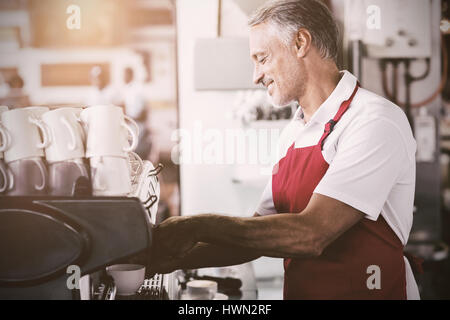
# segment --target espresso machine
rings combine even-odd
[[[0,299],[79,299],[79,291],[71,286],[72,270],[80,270],[81,276],[101,271],[107,266],[139,254],[146,256],[150,262],[152,243],[152,224],[148,213],[139,198],[102,197],[78,196],[72,197],[21,197],[0,197]]]

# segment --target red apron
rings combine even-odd
[[[315,258],[295,259],[288,258],[284,260],[285,277],[284,282],[284,299],[406,299],[406,281],[405,266],[403,258],[403,244],[380,214],[378,221],[372,221],[364,218],[327,247],[320,256]],[[272,177],[272,185],[273,199],[277,213],[300,213],[305,209],[316,187],[327,171],[329,164],[323,159],[322,150],[324,141],[332,131],[334,126],[348,109],[358,89],[358,84],[351,97],[342,103],[335,117],[326,124],[324,133],[317,145],[301,148],[295,148],[295,143],[289,148],[285,157],[279,161],[277,168]],[[367,281],[372,273],[368,273],[368,267],[374,265],[380,267],[381,289],[368,289]]]

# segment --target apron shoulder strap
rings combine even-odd
[[[326,139],[333,130],[335,125],[336,125],[343,115],[348,109],[354,97],[360,86],[360,82],[357,82],[357,84],[352,94],[349,99],[344,101],[341,105],[338,111],[334,117],[333,119],[326,123],[323,135],[319,141],[318,145],[320,145],[322,151],[323,149],[323,145]]]

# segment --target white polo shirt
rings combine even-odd
[[[314,191],[345,203],[364,213],[366,218],[375,221],[380,213],[405,246],[412,226],[415,185],[415,161],[416,143],[406,116],[402,109],[386,99],[360,87],[350,106],[325,141],[322,154],[329,167],[326,173]],[[285,156],[289,147],[295,142],[295,148],[302,148],[317,144],[323,134],[325,124],[335,116],[342,102],[350,97],[357,83],[357,79],[347,71],[343,71],[341,79],[334,91],[312,116],[309,122],[304,122],[301,107],[297,111],[292,120],[282,132],[279,142],[279,160]],[[277,214],[272,197],[272,178],[270,178],[256,212],[261,215]],[[404,257],[406,269],[407,299],[419,299],[419,292],[408,260]]]

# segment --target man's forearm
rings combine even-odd
[[[198,243],[187,255],[182,258],[177,258],[165,256],[155,256],[152,262],[151,267],[152,272],[164,274],[172,272],[179,269],[194,269],[208,267],[222,267],[240,264],[253,260],[259,257],[259,255],[253,251],[246,250],[229,246],[227,247],[202,243]]]
[[[189,252],[189,254],[180,260],[178,268],[181,269],[191,269],[207,267],[219,267],[235,265],[245,263],[251,261],[260,257],[260,255],[253,250],[248,250],[232,246],[222,246],[213,244],[199,243]]]
[[[195,230],[198,236],[198,241],[205,242],[221,246],[231,246],[242,249],[260,253],[260,255],[283,258],[288,257],[302,257],[315,256],[316,246],[319,242],[311,231],[313,222],[303,218],[299,215],[283,214],[262,217],[242,218],[206,214],[208,215],[199,215],[192,217],[194,220]]]

